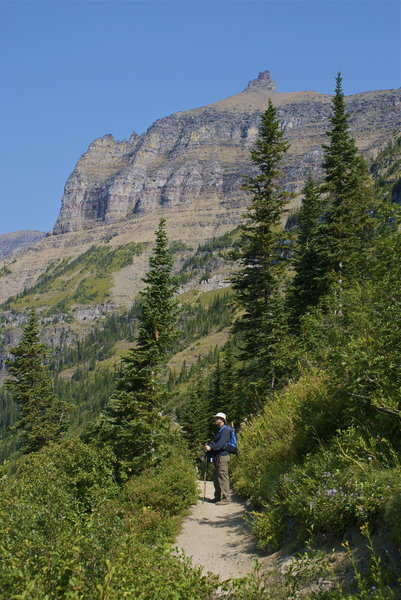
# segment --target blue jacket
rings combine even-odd
[[[223,449],[226,444],[230,442],[231,434],[229,427],[227,425],[223,425],[219,430],[213,441],[209,442],[208,444],[211,448],[211,452],[212,456],[221,455],[226,455],[230,453],[227,450]]]

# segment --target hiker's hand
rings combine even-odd
[[[209,445],[205,445],[205,449],[206,451],[210,451],[211,449],[211,447]]]

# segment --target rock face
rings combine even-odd
[[[42,239],[47,235],[43,232],[34,230],[20,230],[20,231],[4,234],[0,234],[0,260],[8,258],[20,250],[26,249]]]
[[[291,145],[284,168],[286,186],[295,191],[299,190],[309,169],[319,175],[322,154],[320,145],[328,140],[325,134],[330,125],[328,120],[331,113],[331,97],[314,92],[278,93],[269,71],[264,71],[239,94],[205,107],[178,113],[158,120],[141,136],[133,134],[128,141],[115,141],[111,134],[93,142],[86,153],[81,157],[66,184],[60,213],[53,231],[54,235],[135,219],[147,214],[167,213],[175,208],[184,211],[195,205],[214,206],[217,214],[238,215],[249,200],[241,188],[243,176],[253,171],[248,152],[257,138],[260,113],[266,108],[268,97],[277,108],[278,116]],[[362,152],[374,155],[394,131],[401,129],[401,90],[385,90],[358,94],[347,98],[351,130]]]
[[[271,77],[270,71],[266,70],[267,71],[260,72],[256,79],[250,81],[247,86],[245,91],[260,90],[267,90],[276,91],[276,83]]]

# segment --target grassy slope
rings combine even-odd
[[[65,311],[77,304],[98,304],[104,302],[110,297],[113,281],[112,274],[133,262],[135,256],[143,252],[145,245],[132,243],[123,245],[113,249],[106,245],[100,246],[93,246],[75,259],[64,258],[64,260],[54,261],[39,278],[35,285],[16,297],[9,298],[2,307],[16,311],[21,311],[34,307],[45,307],[50,311]]]
[[[225,328],[223,329],[212,333],[197,340],[182,351],[177,353],[169,360],[168,365],[169,369],[176,372],[180,372],[184,363],[188,367],[194,365],[198,360],[207,356],[215,349],[223,346],[229,338],[230,328]]]

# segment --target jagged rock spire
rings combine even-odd
[[[275,91],[276,87],[276,83],[271,77],[270,70],[266,70],[260,73],[256,79],[251,80],[245,90],[268,90]]]

